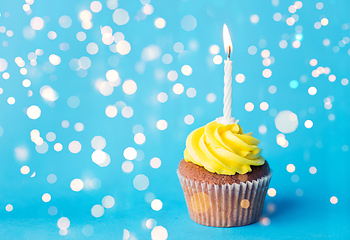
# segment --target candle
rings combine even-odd
[[[230,59],[230,57],[232,49],[232,43],[227,26],[228,25],[224,24],[223,31],[223,36],[225,53],[227,53],[227,60],[224,61],[224,99],[223,104],[224,102],[223,114],[224,116],[217,119],[218,122],[222,124],[232,124],[237,122],[231,115],[232,90],[232,62]]]

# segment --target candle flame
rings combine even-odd
[[[227,25],[225,24],[224,23],[223,30],[223,35],[224,45],[225,53],[229,53],[227,54],[230,55],[230,51],[231,53],[233,47],[230,35],[228,29]]]

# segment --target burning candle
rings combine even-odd
[[[233,47],[232,43],[227,26],[228,25],[224,24],[223,31],[223,36],[225,53],[227,53],[227,60],[224,61],[224,100],[223,117],[218,118],[217,121],[222,124],[232,124],[237,122],[231,115],[232,90],[232,62],[230,59],[231,52]]]

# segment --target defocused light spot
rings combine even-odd
[[[168,99],[168,95],[164,92],[162,92],[158,94],[157,99],[159,102],[163,103],[167,101]]]
[[[48,85],[44,85],[44,86],[40,88],[40,94],[45,100],[52,101],[52,102],[57,100],[59,96],[57,92],[49,86]]]
[[[316,167],[313,166],[309,168],[309,172],[312,174],[315,174],[317,171]]]
[[[60,17],[59,20],[59,25],[63,28],[69,28],[71,26],[72,22],[71,18],[69,16],[65,15],[64,15]]]
[[[181,20],[181,27],[186,31],[191,31],[195,29],[197,25],[197,23],[196,18],[191,15],[188,15],[184,16]]]
[[[84,184],[82,180],[80,179],[75,179],[71,181],[70,186],[70,187],[73,191],[78,192],[82,190],[84,186]]]
[[[272,197],[276,196],[276,190],[273,188],[269,188],[267,193],[268,193],[269,196]]]
[[[57,33],[53,31],[49,31],[47,35],[50,40],[52,40],[56,39],[57,35]]]
[[[109,165],[111,161],[109,154],[101,150],[96,150],[91,154],[92,161],[101,167],[105,167]]]
[[[154,9],[154,7],[150,4],[146,4],[142,9],[143,13],[147,15],[151,15],[153,13]]]
[[[92,217],[93,216],[97,218],[101,217],[102,216],[103,216],[105,211],[103,206],[98,204],[96,205],[94,205],[91,210]]]
[[[209,48],[209,52],[213,55],[215,55],[219,53],[220,51],[220,47],[217,45],[211,45]]]
[[[188,88],[186,92],[186,95],[190,98],[194,98],[196,96],[196,92],[195,88]]]
[[[245,209],[249,208],[250,204],[249,200],[245,199],[243,199],[240,203],[241,207]]]
[[[78,122],[74,125],[74,129],[78,132],[80,132],[84,130],[84,125],[82,123]]]
[[[323,18],[321,21],[321,24],[324,26],[328,25],[329,21],[327,18]]]
[[[49,60],[52,65],[59,65],[61,63],[61,59],[58,55],[52,54],[49,56]]]
[[[321,22],[315,22],[314,25],[315,30],[316,29],[320,29],[322,25]]]
[[[180,42],[176,42],[173,46],[173,50],[177,53],[181,53],[184,49],[184,45]]]
[[[30,26],[35,30],[41,30],[43,28],[44,24],[44,22],[42,18],[38,17],[33,17],[30,22]]]
[[[164,54],[162,58],[163,63],[166,64],[170,64],[173,60],[173,58],[171,54]]]
[[[68,128],[70,124],[68,120],[63,120],[61,124],[62,127],[64,128]]]
[[[295,192],[297,196],[301,197],[303,194],[304,193],[302,189],[297,189]]]
[[[153,229],[157,224],[156,220],[154,219],[148,219],[145,224],[148,229]]]
[[[42,195],[42,201],[45,202],[49,202],[51,199],[51,195],[48,193],[46,193]]]
[[[128,22],[130,17],[129,18],[129,13],[125,10],[121,8],[119,8],[115,10],[112,17],[113,17],[113,21],[118,25],[124,25]]]
[[[317,89],[316,88],[312,86],[312,88],[311,86],[308,90],[308,93],[311,95],[315,95],[317,93]]]
[[[168,233],[166,229],[162,226],[156,226],[156,228],[155,226],[151,232],[151,236],[152,240],[166,240],[168,237]]]
[[[86,34],[83,32],[81,31],[77,33],[76,36],[77,40],[80,41],[84,41],[86,38]]]
[[[103,207],[108,208],[112,208],[115,204],[115,200],[112,196],[108,195],[106,196],[102,199],[102,203]]]
[[[61,143],[56,143],[54,146],[54,150],[58,152],[60,152],[63,148],[63,147]]]
[[[130,161],[124,161],[122,165],[122,169],[125,173],[129,173],[133,170],[134,166],[134,164]]]
[[[11,212],[13,209],[13,205],[11,204],[7,204],[5,208],[7,212]]]
[[[153,61],[157,59],[161,56],[161,52],[162,52],[159,46],[153,44],[146,47],[142,50],[141,55],[142,60],[147,61]]]
[[[70,141],[68,148],[71,153],[75,153],[75,154],[80,152],[81,151],[81,147],[82,147],[79,141],[72,141],[71,143]]]
[[[298,81],[294,80],[292,80],[289,85],[290,85],[290,87],[294,89],[298,87]]]
[[[161,210],[163,205],[162,201],[158,199],[154,199],[151,203],[151,208],[155,211],[157,211]]]
[[[321,10],[323,7],[324,6],[322,2],[318,2],[317,4],[316,2],[316,8],[319,10]]]
[[[255,55],[257,52],[257,48],[254,46],[250,46],[248,49],[248,53],[251,55]]]
[[[283,133],[290,133],[294,132],[297,128],[299,123],[298,120],[298,118],[296,114],[288,110],[283,111],[279,112],[275,119],[275,125],[278,130]]]
[[[89,54],[94,55],[98,52],[99,49],[97,44],[95,42],[91,42],[86,46],[86,50]]]
[[[110,82],[106,81],[102,81],[99,86],[99,90],[102,95],[107,96],[111,95],[113,93],[114,89],[114,88]]]
[[[174,70],[170,70],[167,75],[167,77],[170,81],[174,81],[177,80],[178,76],[178,73]]]
[[[21,167],[20,171],[23,175],[27,175],[30,171],[30,168],[26,165],[25,165]]]
[[[264,111],[268,110],[269,106],[270,105],[266,102],[262,102],[260,105],[260,109],[263,111]]]
[[[292,164],[288,164],[286,168],[288,172],[293,173],[295,170],[295,166]]]
[[[137,85],[136,85],[135,81],[134,81],[130,79],[128,80],[127,80],[123,83],[122,88],[125,94],[126,93],[127,95],[131,95],[135,93],[137,89]]]
[[[291,26],[294,25],[295,21],[296,20],[292,17],[289,17],[289,19],[288,17],[286,21],[287,25]]]
[[[341,84],[344,86],[348,85],[349,81],[347,78],[343,78],[341,81]]]
[[[124,151],[123,156],[124,154],[124,157],[128,160],[134,160],[137,156],[137,152],[134,148],[130,147],[127,147]]]
[[[298,182],[299,182],[299,176],[295,174],[293,176],[292,174],[291,181],[295,183]]]
[[[155,157],[150,160],[150,164],[152,168],[157,169],[161,166],[161,160],[159,158]]]
[[[7,100],[8,104],[11,105],[15,104],[15,98],[13,97],[9,97]]]
[[[213,57],[213,60],[214,64],[219,65],[222,63],[223,59],[221,55],[217,55]]]
[[[123,107],[121,112],[123,117],[126,118],[130,118],[132,117],[134,112],[132,108],[128,106],[124,106],[126,107]]]
[[[72,96],[68,98],[67,103],[70,108],[77,108],[80,104],[80,99],[76,96]]]
[[[274,22],[275,21],[279,21],[283,18],[282,17],[281,13],[277,12],[273,15]]]
[[[7,61],[5,59],[1,58],[0,59],[0,72],[3,72],[7,69],[8,65]]]
[[[94,230],[93,226],[92,226],[88,224],[86,224],[82,229],[82,233],[83,235],[88,237],[93,235],[94,231]]]
[[[166,25],[166,21],[162,18],[157,18],[154,23],[157,28],[161,29],[165,27]]]
[[[194,117],[191,115],[186,115],[184,119],[184,122],[188,125],[189,125],[193,124],[194,120]]]
[[[313,126],[313,122],[310,120],[306,120],[304,124],[306,128],[311,128]]]
[[[105,112],[105,114],[108,116],[106,117],[113,118],[117,115],[118,111],[116,107],[114,106],[107,106]]]
[[[97,13],[101,11],[102,9],[102,4],[98,1],[93,1],[90,5],[90,7],[91,11]]]
[[[128,54],[131,50],[131,46],[129,42],[125,40],[122,40],[118,42],[116,46],[116,49],[119,54],[124,55]]]
[[[70,224],[70,220],[69,219],[65,217],[61,217],[57,222],[57,226],[61,229],[65,229],[69,228]]]
[[[261,56],[264,58],[268,58],[270,55],[270,51],[266,49],[261,52]]]
[[[295,48],[299,48],[301,46],[301,42],[299,41],[293,41],[292,46]]]
[[[250,17],[250,21],[254,24],[258,23],[259,21],[259,16],[255,14]]]
[[[336,76],[332,74],[332,76],[331,74],[328,78],[330,82],[334,82],[336,80]]]
[[[13,150],[15,151],[15,156],[17,160],[22,161],[26,161],[28,159],[29,153],[28,149],[25,147],[17,147]],[[3,130],[1,126],[0,127],[0,137],[2,136],[3,132]],[[38,137],[41,137],[39,135],[37,136],[33,136],[33,139],[37,140]]]
[[[38,106],[34,105],[30,106],[27,110],[27,115],[29,118],[34,120],[39,118],[41,114],[41,110]]]
[[[140,191],[146,190],[147,189],[149,185],[149,181],[148,177],[143,174],[140,174],[136,176],[135,177],[133,180],[133,184],[135,188],[136,189]]]
[[[281,49],[285,49],[288,45],[288,42],[285,40],[281,40],[279,43],[279,45]]]
[[[164,130],[168,127],[168,123],[164,120],[159,120],[158,122],[157,120],[156,127],[160,130]]]
[[[213,93],[209,93],[206,98],[207,101],[211,103],[215,102],[216,100],[216,95]]]
[[[57,178],[55,174],[49,174],[47,177],[47,182],[51,184],[54,184],[57,180]]]
[[[264,125],[260,125],[258,131],[259,129],[259,133],[261,134],[265,134],[267,131],[267,127]]]
[[[316,66],[318,62],[316,59],[311,59],[310,62],[311,67],[312,66]]]
[[[268,78],[270,78],[272,74],[272,71],[269,69],[264,69],[262,73],[263,77]]]
[[[245,110],[249,112],[253,111],[254,107],[254,104],[250,102],[247,102],[245,105]]]
[[[338,198],[334,196],[333,195],[330,199],[330,201],[333,205],[334,204],[338,203]]]
[[[273,94],[276,93],[277,89],[276,86],[272,85],[268,88],[269,93]]]
[[[245,77],[244,74],[240,73],[236,75],[235,78],[236,82],[241,83],[243,83],[245,81]]]
[[[135,133],[134,139],[135,143],[141,145],[145,142],[146,138],[144,134],[142,133],[137,133],[136,135]]]
[[[192,74],[192,70],[191,66],[187,65],[183,65],[185,66],[182,66],[181,71],[185,76],[190,76]]]
[[[46,138],[49,142],[53,142],[56,138],[56,134],[54,132],[50,132],[46,134]]]
[[[173,92],[178,95],[182,94],[184,90],[184,86],[182,84],[178,83],[176,83],[173,87]]]

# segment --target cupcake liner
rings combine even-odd
[[[261,216],[264,204],[266,194],[272,174],[272,172],[268,175],[256,180],[238,183],[220,185],[212,184],[188,179],[182,176],[178,169],[177,172],[185,197],[190,217],[193,221],[203,225],[217,227],[228,227],[248,225],[258,221]]]

